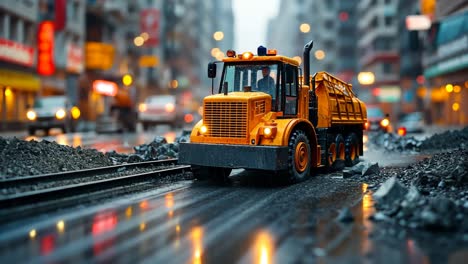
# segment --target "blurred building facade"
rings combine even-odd
[[[37,60],[36,55],[36,31],[39,20],[39,2],[30,0],[23,0],[13,1],[0,1],[0,124],[0,129],[16,129],[21,127],[21,123],[26,120],[26,115],[27,107],[33,103],[34,97],[40,90],[40,78],[36,71]]]
[[[399,74],[400,80],[399,85],[401,89],[400,105],[397,112],[397,115],[416,111],[420,112],[424,112],[423,98],[421,95],[424,83],[424,79],[422,73],[422,58],[423,46],[421,40],[421,32],[414,30],[408,30],[406,22],[407,17],[421,14],[420,13],[420,5],[419,1],[411,1],[399,0],[397,5],[399,46],[400,62]]]
[[[357,9],[359,19],[357,23],[358,27],[358,53],[360,72],[372,72],[375,77],[375,81],[371,84],[364,86],[361,90],[361,98],[372,104],[379,104],[383,111],[393,116],[400,111],[398,103],[400,101],[401,95],[399,76],[399,42],[398,33],[397,0],[363,0],[359,2]]]
[[[468,125],[468,25],[468,1],[464,0],[433,0],[431,1],[421,1],[421,7],[422,13],[432,18],[432,26],[426,33],[424,41],[425,45],[423,59],[423,63],[425,82],[425,89],[420,92],[425,98],[424,102],[426,110],[430,113],[430,120],[438,124],[457,125]]]

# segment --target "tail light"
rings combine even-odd
[[[400,127],[399,129],[398,127],[397,134],[400,136],[405,136],[407,133],[407,131],[405,127]]]

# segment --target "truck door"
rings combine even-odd
[[[284,96],[282,107],[285,116],[297,116],[298,96],[298,80],[297,67],[285,63],[284,68],[283,75],[281,80],[282,84],[280,85]]]

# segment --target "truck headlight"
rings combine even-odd
[[[263,127],[261,130],[261,134],[262,134],[264,138],[270,138],[270,139],[275,137],[277,132],[277,128],[276,126],[272,127],[268,126],[267,127]]]
[[[33,121],[37,118],[37,114],[34,112],[36,111],[31,110],[27,111],[27,115],[26,113],[28,119],[31,121]]]
[[[207,133],[208,129],[205,125],[202,125],[200,128],[199,133],[203,135]]]
[[[66,113],[64,109],[59,109],[56,113],[55,115],[57,119],[63,119],[66,115]]]

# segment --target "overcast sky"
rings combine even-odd
[[[266,45],[266,34],[268,22],[269,19],[277,15],[279,6],[279,0],[233,0],[233,6],[235,21],[235,50],[239,53],[246,51],[251,51],[255,53],[259,45]]]

